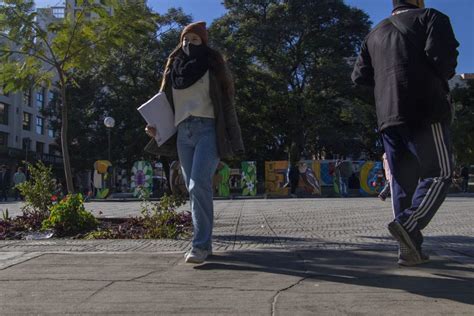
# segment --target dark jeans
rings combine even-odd
[[[8,197],[8,188],[0,188],[0,201],[5,200],[3,201],[7,201]]]
[[[447,124],[436,123],[427,126],[409,127],[405,125],[396,126],[385,129],[382,133],[385,151],[387,155],[389,166],[392,173],[392,197],[395,220],[402,224],[407,231],[413,238],[420,248],[423,241],[422,231],[429,223],[443,202],[445,198],[451,182],[452,172],[452,157],[450,136]]]
[[[469,178],[463,178],[462,183],[462,191],[466,193],[469,191],[469,183],[468,185]]]

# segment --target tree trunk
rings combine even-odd
[[[66,97],[66,87],[64,81],[61,84],[62,110],[61,108],[61,144],[63,160],[64,169],[67,189],[68,193],[70,194],[74,193],[74,189],[73,182],[70,160],[68,148],[68,136],[67,138],[68,132],[68,103]]]

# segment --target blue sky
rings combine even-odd
[[[452,25],[457,38],[461,45],[459,49],[460,53],[458,60],[457,73],[474,73],[474,0],[425,0],[426,6],[435,8],[448,15],[451,19]],[[156,11],[161,13],[165,12],[172,7],[182,7],[185,13],[192,15],[195,20],[205,20],[210,24],[216,18],[221,17],[225,12],[225,8],[221,5],[222,0],[148,0],[148,4]],[[392,4],[392,0],[343,0],[348,4],[361,9],[368,13],[372,22],[376,24],[384,18],[391,12]],[[59,0],[36,0],[37,7],[44,7],[63,3]]]

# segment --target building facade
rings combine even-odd
[[[51,105],[55,94],[54,89],[44,86],[14,93],[6,93],[0,88],[0,164],[4,164],[13,172],[23,161],[27,161],[31,162],[40,160],[48,164],[52,164],[56,167],[61,167],[62,163],[62,158],[60,153],[59,138],[59,131],[54,129],[50,119],[45,113],[46,108]],[[46,27],[52,20],[64,17],[64,7],[53,7],[55,8],[38,9],[38,21],[42,27]]]

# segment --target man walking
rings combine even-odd
[[[393,0],[394,9],[391,17],[384,20],[371,31],[364,41],[352,75],[352,80],[357,84],[374,86],[374,90],[378,123],[392,176],[391,188],[393,209],[395,220],[388,225],[389,232],[399,243],[399,265],[415,265],[428,261],[428,256],[422,253],[423,236],[421,232],[429,223],[444,200],[451,181],[452,171],[452,158],[449,125],[452,115],[447,81],[455,74],[459,44],[456,40],[448,17],[435,9],[425,9],[424,0]]]

